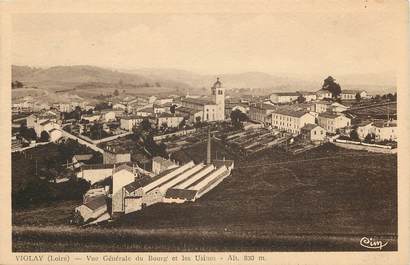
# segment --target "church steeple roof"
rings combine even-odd
[[[217,77],[217,80],[214,84],[212,88],[217,88],[218,86],[218,88],[222,87],[222,83],[220,81],[219,77]]]

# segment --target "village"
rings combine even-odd
[[[334,90],[335,79],[328,77],[323,88],[313,92],[302,91],[274,93],[258,99],[243,96],[237,99],[226,94],[229,90],[218,77],[207,95],[186,95],[146,96],[118,95],[118,91],[114,91],[113,95],[93,105],[85,100],[68,103],[37,103],[32,97],[13,103],[12,154],[26,157],[26,153],[49,144],[62,145],[79,145],[84,146],[71,153],[73,157],[66,157],[62,164],[53,168],[46,164],[42,177],[52,183],[59,184],[79,180],[85,181],[89,186],[82,195],[83,204],[75,208],[72,223],[88,225],[115,220],[126,214],[137,212],[157,203],[190,203],[207,198],[200,198],[212,190],[237,170],[240,160],[263,151],[274,149],[290,154],[296,155],[329,143],[346,149],[361,150],[378,153],[395,153],[397,148],[396,95],[368,95],[365,90]]]

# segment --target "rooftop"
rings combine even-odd
[[[205,98],[184,98],[180,101],[190,103],[192,104],[203,105],[211,105],[215,104],[212,100]]]
[[[141,176],[143,177],[137,178],[133,181],[135,182],[132,182],[125,186],[124,187],[128,193],[129,193],[133,192],[139,188],[140,188],[146,185],[151,182],[152,182],[152,179],[150,177],[146,176]]]
[[[195,197],[197,193],[198,192],[194,190],[182,189],[177,189],[171,188],[169,189],[168,189],[165,195],[166,198],[170,198],[188,200],[193,200]]]
[[[300,129],[302,130],[310,131],[317,127],[319,127],[319,125],[315,124],[307,124]]]
[[[101,196],[96,196],[94,197],[86,203],[84,205],[93,211],[105,206],[106,206],[106,196],[104,195],[99,195]]]
[[[177,110],[177,111],[185,113],[194,114],[202,111],[198,110],[197,110],[185,107],[179,107],[175,109]]]
[[[274,111],[274,113],[275,113],[288,116],[295,117],[299,118],[308,113],[308,112],[301,110],[294,110],[287,108],[281,108]]]
[[[320,117],[329,118],[333,119],[343,115],[335,113],[329,112],[322,112],[324,113],[320,113],[319,116]]]

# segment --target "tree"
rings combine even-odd
[[[358,93],[355,95],[356,101],[360,102],[361,101],[361,97],[360,93]]]
[[[357,133],[356,129],[353,129],[350,133],[350,139],[353,141],[358,141],[359,139],[358,133]]]
[[[231,121],[235,128],[240,128],[242,126],[242,122],[248,120],[248,119],[247,115],[238,109],[236,109],[232,111],[230,115]]]
[[[336,81],[332,76],[328,76],[324,81],[322,88],[324,90],[330,91],[332,94],[332,98],[338,98],[341,93],[341,88],[339,84],[334,81]]]
[[[50,138],[49,133],[46,131],[42,131],[40,135],[40,141],[44,142],[48,142]]]
[[[119,91],[116,89],[113,94],[114,96],[118,96],[119,95]]]
[[[195,118],[196,122],[196,123],[200,123],[201,122],[201,118],[202,117],[198,116]]]
[[[301,95],[297,98],[297,102],[299,103],[303,103],[307,100],[306,99],[303,95]]]
[[[148,119],[149,118],[144,118],[140,124],[141,129],[144,131],[149,131],[151,128],[151,124]]]
[[[178,128],[180,129],[184,128],[186,124],[186,119],[185,118],[179,123]]]
[[[366,143],[374,143],[375,139],[375,134],[371,133],[368,133],[365,138],[364,141]]]
[[[171,114],[175,114],[176,107],[177,106],[173,104],[173,105],[170,106],[170,110]]]

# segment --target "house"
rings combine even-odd
[[[35,126],[35,124],[39,124],[46,121],[51,121],[55,123],[60,124],[61,122],[60,116],[60,112],[55,111],[51,110],[47,110],[49,111],[44,111],[30,115],[26,119],[27,128],[34,128]]]
[[[318,125],[325,129],[328,133],[334,134],[337,133],[337,130],[351,125],[351,120],[342,114],[338,113],[324,112],[318,115]]]
[[[51,130],[56,129],[60,129],[60,125],[57,123],[51,120],[47,120],[39,123],[37,121],[34,125],[34,129],[36,133],[37,137],[40,137],[42,132],[45,131],[49,134]],[[57,134],[54,136],[57,137]]]
[[[178,127],[184,118],[182,115],[178,115],[166,113],[162,113],[158,114],[154,115],[156,116],[150,117],[151,122],[158,128],[165,125],[165,123],[167,127],[174,128]]]
[[[362,141],[365,139],[368,134],[370,134],[374,133],[373,121],[363,121],[355,125],[357,134],[358,134],[358,138]]]
[[[111,121],[115,121],[116,119],[116,112],[107,110],[106,111],[102,111],[102,118],[107,122]]]
[[[113,146],[107,145],[104,151],[103,158],[103,164],[114,164],[119,163],[130,162],[131,160],[131,155],[129,150],[120,146]]]
[[[113,168],[114,168],[114,164],[92,164],[88,165],[81,165],[80,170],[77,174],[77,178],[80,178],[85,180],[93,184],[108,178],[108,177],[112,176]]]
[[[175,112],[176,114],[185,118],[186,120],[187,121],[192,124],[198,121],[201,121],[203,117],[203,111],[185,107],[176,107]]]
[[[147,107],[137,110],[137,115],[142,117],[146,117],[151,116],[154,114],[155,114],[153,108],[154,107]]]
[[[158,156],[157,156],[152,159],[152,172],[157,175],[165,171],[173,168],[178,167],[178,164],[175,162],[171,160]]]
[[[320,113],[326,112],[330,112],[341,113],[349,109],[347,108],[350,108],[345,105],[337,102],[327,101],[317,101],[319,102],[315,102],[315,112]]]
[[[281,92],[279,93],[274,93],[269,96],[269,98],[271,102],[276,104],[285,103],[289,103],[297,100],[297,98],[302,94],[300,94],[296,92]]]
[[[123,104],[119,103],[114,104],[112,107],[114,110],[127,110],[127,106]]]
[[[341,113],[349,109],[349,107],[340,103],[336,102],[333,102],[330,106],[330,111],[333,112],[337,113]]]
[[[324,141],[326,136],[326,132],[325,129],[316,124],[307,124],[301,128],[301,134],[303,139],[308,140],[314,142],[322,142]]]
[[[157,98],[154,103],[155,106],[155,104],[157,105],[161,105],[172,104],[173,102],[173,98]]]
[[[95,196],[91,198],[86,202],[80,206],[79,206],[75,208],[75,212],[80,215],[84,223],[90,222],[90,221],[98,219],[106,213],[107,213],[107,197],[104,195],[98,195],[100,196]]]
[[[324,99],[328,99],[332,98],[332,93],[330,91],[321,89],[317,91],[316,92],[317,99],[321,100]]]
[[[49,138],[50,143],[51,142],[56,142],[63,137],[63,133],[62,133],[61,129],[58,129],[54,128],[49,131],[50,140]]]
[[[342,90],[341,95],[340,93],[340,98],[343,100],[355,100],[357,94],[360,95],[360,98],[366,98],[367,96],[367,92],[364,90]]]
[[[315,117],[311,114],[307,112],[295,110],[287,108],[279,108],[271,113],[272,123],[272,127],[289,132],[295,135],[301,134],[300,133],[301,128],[308,124],[315,124]]]
[[[124,130],[131,131],[132,131],[132,129],[140,124],[144,118],[145,117],[134,115],[127,115],[129,116],[121,117],[120,122],[120,128]]]
[[[59,111],[62,112],[70,112],[74,110],[74,108],[72,108],[71,104],[67,103],[59,103],[58,106]]]
[[[375,121],[373,124],[374,128],[373,132],[374,132],[376,142],[385,141],[397,141],[397,132],[398,132],[397,128],[397,124],[396,122],[384,121]]]
[[[253,120],[254,121],[261,122],[265,124],[271,124],[271,119],[270,114],[277,109],[277,107],[273,105],[264,103],[257,103],[255,104],[251,104],[249,111],[249,119]]]
[[[297,93],[303,97],[304,97],[306,102],[315,101],[317,99],[317,95],[316,92],[304,91],[298,91]]]
[[[91,154],[82,154],[80,155],[74,155],[72,159],[72,164],[74,168],[79,168],[83,165],[85,164],[93,158],[93,155]]]
[[[94,122],[100,120],[101,116],[101,114],[99,113],[92,113],[90,114],[85,114],[81,115],[81,119],[84,120],[91,122]]]
[[[117,167],[113,169],[112,182],[113,180],[112,193],[112,213],[119,212],[124,212],[125,208],[124,202],[123,200],[124,196],[123,187],[133,182],[138,176],[134,168],[124,164]]]

